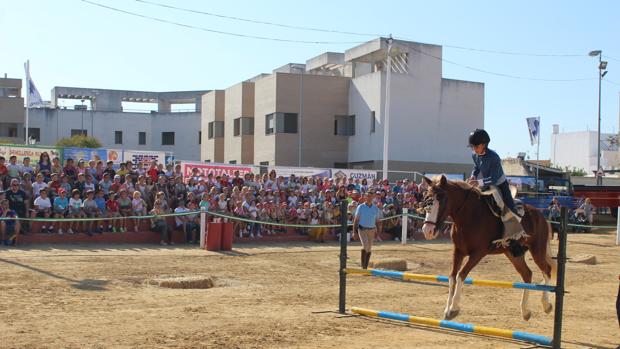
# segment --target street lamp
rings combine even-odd
[[[81,100],[81,128],[80,133],[83,137],[84,135],[84,101],[86,100],[82,99]]]
[[[601,136],[601,83],[602,79],[607,73],[606,69],[608,62],[602,60],[602,50],[595,50],[590,52],[589,51],[589,56],[594,57],[598,56],[599,60],[599,64],[598,67],[599,71],[598,88],[598,115],[597,144],[597,171],[596,175],[597,179],[597,186],[602,186],[602,177],[600,173],[602,171],[600,162],[601,152],[600,148]]]
[[[305,65],[301,64],[291,64],[290,67],[292,69],[298,69],[300,72],[299,98],[299,105],[298,128],[298,139],[299,141],[298,146],[298,167],[302,167],[302,122],[303,100],[303,79],[305,72]]]

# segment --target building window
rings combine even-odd
[[[266,127],[265,132],[266,134],[281,133],[298,133],[298,113],[281,113],[279,112],[266,115]]]
[[[209,159],[204,160],[205,163],[209,163],[212,161]]]
[[[370,133],[374,133],[376,129],[376,122],[375,115],[375,111],[371,111],[370,116]]]
[[[198,133],[198,144],[201,145],[202,143],[202,133],[200,130]]]
[[[138,144],[141,145],[146,145],[146,132],[139,132],[138,137],[139,135]]]
[[[349,136],[355,135],[355,115],[336,115],[334,122],[334,135]]]
[[[234,121],[234,125],[233,136],[240,136],[241,130],[241,118],[237,118],[232,121]]]
[[[28,128],[29,137],[37,142],[41,142],[40,133],[40,128]]]
[[[175,132],[162,132],[162,139],[161,144],[164,145],[174,145],[175,143]]]
[[[213,121],[208,123],[208,139],[218,138],[220,137],[224,137],[224,122],[222,121]]]
[[[237,164],[237,161],[236,160],[233,160],[229,161],[229,164]]]
[[[87,130],[73,129],[71,129],[71,137],[78,136],[82,136],[80,135],[86,136],[88,135]]]
[[[115,131],[114,138],[115,136],[115,144],[123,144],[123,135],[122,131]]]

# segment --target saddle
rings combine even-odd
[[[489,207],[491,211],[496,217],[501,218],[502,214],[503,214],[504,204],[501,194],[497,188],[498,187],[491,186],[489,189],[481,192],[482,199],[486,202]],[[513,186],[510,186],[511,193],[517,210],[517,214],[521,217],[525,214],[524,205],[522,201],[516,198],[517,189]]]

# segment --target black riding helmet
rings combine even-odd
[[[488,144],[490,141],[490,137],[488,133],[483,129],[475,129],[474,131],[470,133],[469,138],[469,145],[472,146],[477,146],[481,144]]]

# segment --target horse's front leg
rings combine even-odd
[[[452,268],[451,272],[449,276],[449,292],[447,300],[446,307],[444,311],[444,318],[449,319],[451,312],[451,306],[455,292],[456,284],[456,277],[461,266],[464,256],[462,253],[455,248],[453,251],[453,259]]]
[[[479,262],[486,254],[485,252],[477,252],[477,253],[469,255],[466,263],[463,267],[458,273],[458,275],[456,278],[456,283],[452,300],[452,302],[450,305],[450,311],[445,318],[449,320],[457,316],[460,310],[460,301],[462,293],[464,282],[467,277],[469,273]]]

